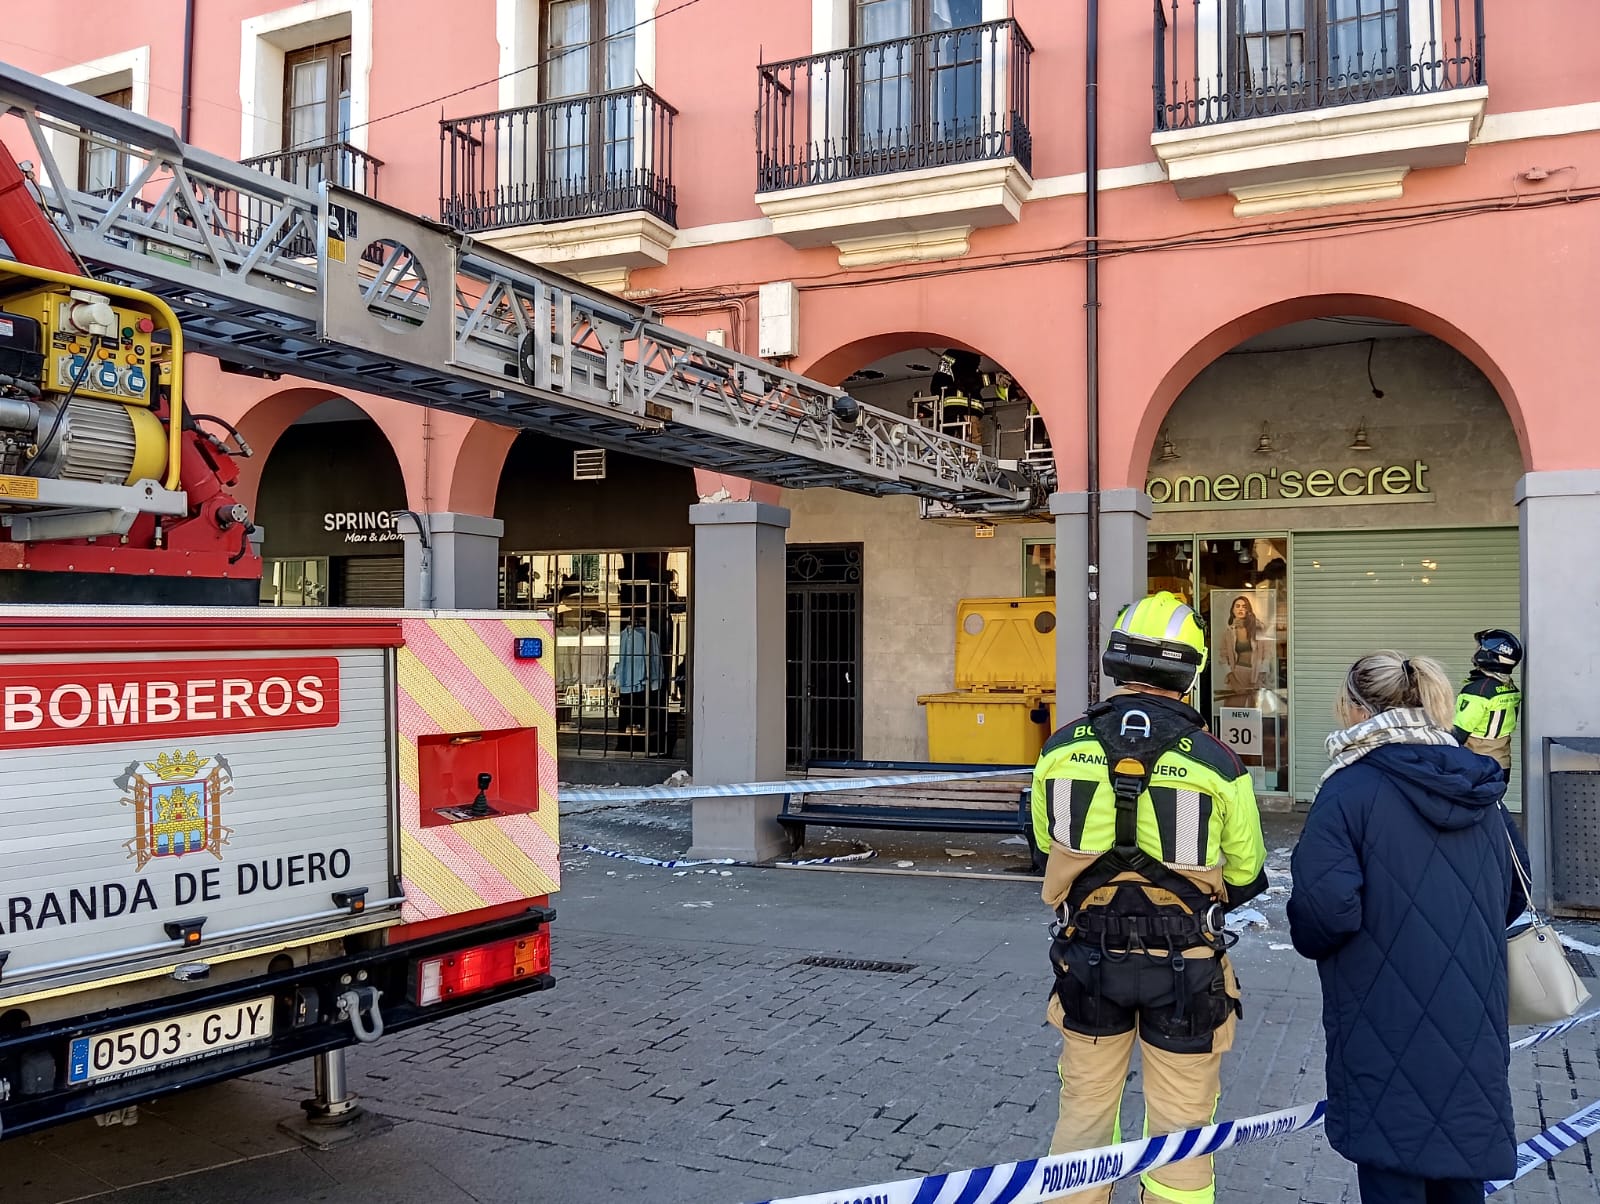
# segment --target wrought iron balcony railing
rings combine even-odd
[[[241,161],[244,166],[252,167],[289,182],[312,188],[325,181],[372,198],[377,198],[377,183],[382,161],[343,141],[316,146],[299,147],[257,156]]]
[[[441,122],[441,220],[471,232],[639,211],[650,213],[669,225],[676,224],[676,190],[672,181],[673,127],[676,110],[646,86],[560,100]]]
[[[1436,93],[1484,84],[1484,0],[1437,0],[1419,5],[1406,0],[1361,0],[1360,4],[1333,0],[1154,0],[1154,129],[1170,130],[1347,105],[1397,96]]]
[[[1032,47],[1017,21],[1008,19],[760,65],[757,119],[758,190],[763,192],[941,166],[1013,157],[1030,171],[1029,76]]]

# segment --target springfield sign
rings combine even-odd
[[[1166,510],[1205,510],[1230,506],[1256,508],[1432,502],[1435,498],[1426,479],[1430,467],[1420,459],[1404,464],[1302,470],[1273,468],[1241,474],[1192,475],[1148,478],[1145,489],[1156,507]]]
[[[323,515],[323,526],[325,533],[342,535],[344,543],[375,543],[394,542],[404,540],[395,513],[390,511],[368,512],[330,512]]]

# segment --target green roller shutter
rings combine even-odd
[[[1293,743],[1292,789],[1297,799],[1310,800],[1328,763],[1323,741],[1334,726],[1332,703],[1350,665],[1361,655],[1384,647],[1429,656],[1443,663],[1457,686],[1471,668],[1472,633],[1487,627],[1520,628],[1518,532],[1513,528],[1390,532],[1347,531],[1298,534],[1292,538],[1290,589],[1290,672]],[[1520,809],[1520,756],[1513,744],[1513,778],[1507,800],[1512,809]]]

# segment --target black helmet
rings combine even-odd
[[[1479,645],[1473,656],[1473,664],[1479,668],[1491,673],[1510,673],[1519,666],[1523,658],[1523,647],[1515,634],[1503,629],[1488,629],[1475,633],[1474,637]]]

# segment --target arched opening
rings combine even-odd
[[[1332,700],[1353,660],[1380,647],[1433,657],[1464,681],[1478,629],[1519,626],[1519,557],[1514,488],[1524,469],[1517,427],[1493,376],[1449,342],[1413,322],[1361,312],[1297,317],[1237,340],[1192,373],[1169,407],[1151,414],[1145,489],[1153,504],[1148,553],[1148,588],[1173,590],[1193,603],[1208,622],[1212,648],[1195,700],[1213,729],[1243,760],[1267,802],[1309,801],[1327,764],[1323,743],[1333,725]],[[1517,806],[1520,784],[1514,780],[1509,800]]]
[[[386,433],[363,410],[344,398],[333,398],[314,405],[283,428],[264,458],[257,488],[256,521],[264,530],[261,602],[266,605],[396,607],[404,605],[404,542],[393,512],[408,506],[403,470]]]
[[[505,456],[492,513],[503,522],[501,595],[504,607],[548,612],[555,625],[555,650],[550,662],[556,677],[558,746],[576,780],[583,780],[585,762],[608,781],[618,781],[619,766],[638,761],[655,781],[689,755],[688,681],[692,668],[689,610],[691,592],[689,508],[698,497],[692,469],[524,432],[516,437]]]
[[[787,573],[788,755],[791,766],[822,760],[984,759],[985,750],[932,747],[928,736],[936,727],[922,698],[986,683],[982,673],[971,682],[956,677],[957,610],[963,599],[1055,595],[1054,546],[1047,514],[984,515],[903,497],[867,498],[831,489],[786,491],[783,502],[791,511]],[[909,417],[972,445],[973,453],[1032,463],[1046,476],[1055,471],[1050,436],[1022,381],[998,358],[970,341],[924,330],[875,335],[840,347],[816,359],[807,374],[843,388],[862,403]],[[1049,690],[1055,665],[1040,659],[1038,688]],[[1001,761],[1028,756],[1026,747],[993,755]],[[1037,723],[1039,742],[1048,733]]]

